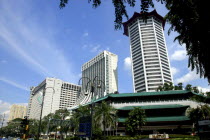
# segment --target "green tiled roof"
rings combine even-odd
[[[111,98],[116,98],[129,97],[144,96],[149,96],[162,95],[166,95],[185,94],[190,93],[197,94],[190,91],[184,90],[173,90],[171,91],[167,91],[153,92],[149,92],[133,93],[127,93],[113,94],[109,94],[105,96],[94,101],[94,102],[98,102],[99,101],[104,100],[110,97]]]
[[[120,108],[116,108],[119,110],[131,110],[135,108],[133,107],[141,107],[141,109],[156,109],[171,108],[176,108],[189,107],[189,105],[186,106],[177,104],[172,104],[174,105],[155,105],[141,106],[127,106]]]
[[[169,117],[150,117],[146,118],[146,122],[160,122],[175,121],[182,121],[191,120],[186,116],[171,116]],[[118,118],[118,122],[125,122],[126,120],[126,118]]]
[[[149,96],[162,95],[166,95],[181,94],[192,93],[191,91],[183,90],[170,90],[172,91],[167,91],[153,92],[148,92],[134,93],[128,93],[114,94],[109,94],[109,97],[116,97],[114,98],[121,97],[128,97],[143,96]]]
[[[108,98],[120,98],[129,97],[133,97],[148,96],[158,96],[169,95],[173,95],[184,94],[191,93],[197,95],[203,96],[204,95],[200,94],[190,91],[186,90],[170,90],[172,91],[168,91],[152,92],[148,92],[132,93],[127,93],[113,94],[109,94],[105,96],[94,101],[95,102],[96,102],[107,99]]]

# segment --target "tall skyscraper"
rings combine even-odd
[[[102,84],[101,89],[96,89],[98,94],[97,98],[105,96],[106,94],[113,93],[116,91],[118,91],[118,78],[117,67],[118,57],[117,55],[107,51],[104,51],[89,61],[82,65],[82,77],[87,77],[92,80],[97,76],[96,80],[100,80],[104,82],[99,82],[96,84]],[[87,80],[83,80],[82,85],[83,91],[84,91],[88,81]]]
[[[26,117],[26,113],[27,107],[22,105],[15,105],[15,104],[11,106],[10,111],[9,117],[8,121],[12,121],[13,119],[20,118],[24,118],[25,115]]]
[[[172,82],[172,78],[170,70],[170,65],[168,57],[164,34],[163,30],[164,28],[165,22],[162,16],[160,16],[154,9],[154,11],[147,13],[148,17],[147,22],[143,21],[142,17],[142,13],[135,13],[127,22],[123,23],[124,29],[124,35],[129,36],[130,38],[130,48],[132,63],[132,70],[133,78],[134,92],[142,92],[147,91],[145,92],[155,91],[159,85],[163,85],[165,83]]]
[[[43,98],[43,94],[45,95],[44,97],[42,117],[43,117],[49,114],[50,113],[55,113],[56,110],[61,109],[62,109],[73,106],[77,100],[78,92],[81,88],[81,86],[80,86],[65,82],[59,79],[51,78],[46,78],[44,81],[37,86],[35,87],[31,87],[31,93],[28,105],[27,116],[30,118],[35,119],[39,119],[41,111],[41,105]]]

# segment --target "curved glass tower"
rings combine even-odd
[[[130,47],[132,63],[132,70],[133,78],[134,92],[145,92],[156,91],[157,87],[165,83],[172,82],[172,78],[170,70],[170,65],[168,57],[164,34],[163,30],[165,22],[162,16],[160,16],[154,9],[154,11],[147,13],[148,17],[147,22],[143,21],[142,17],[142,13],[135,13],[127,22],[123,23],[124,29],[124,35],[129,36],[130,38]]]

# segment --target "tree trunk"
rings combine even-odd
[[[105,136],[106,138],[105,133],[106,126],[105,128],[105,126],[106,122],[105,124],[105,119],[103,115],[103,120],[104,118],[103,123],[104,135],[104,140],[106,139]]]

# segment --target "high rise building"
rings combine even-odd
[[[29,118],[35,119],[39,119],[41,111],[41,106],[43,98],[43,94],[45,95],[44,98],[43,107],[42,118],[50,113],[55,113],[56,110],[65,108],[70,107],[75,104],[77,97],[78,92],[81,88],[81,86],[80,86],[65,82],[59,79],[51,78],[46,78],[44,81],[37,86],[35,87],[31,87],[30,99],[29,100],[27,114]]]
[[[101,83],[98,81],[98,84],[101,84],[101,89],[96,89],[98,94],[97,98],[105,96],[106,94],[113,93],[116,91],[118,91],[118,78],[117,67],[118,57],[117,55],[107,51],[104,51],[89,61],[82,65],[82,77],[87,77],[92,80],[97,76],[96,81],[99,80],[103,81]],[[88,81],[87,80],[83,80],[82,85],[84,91],[87,84]]]
[[[26,113],[27,107],[22,105],[15,105],[15,104],[11,106],[10,111],[9,117],[8,121],[12,121],[13,119],[20,118],[24,118],[25,115],[26,117]]]
[[[154,11],[147,13],[148,19],[147,17],[146,23],[142,18],[142,13],[135,13],[127,22],[123,23],[124,29],[124,35],[129,36],[130,38],[130,48],[132,63],[132,70],[133,78],[134,92],[144,92],[155,91],[159,85],[163,85],[165,83],[172,82],[172,78],[170,70],[170,64],[169,62],[163,29],[164,29],[165,22],[162,16],[160,16],[154,9]]]

